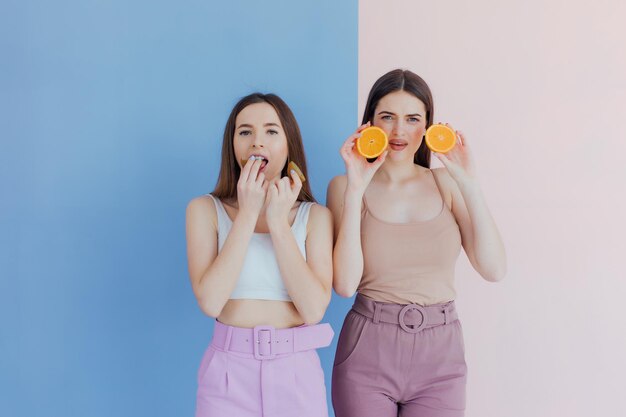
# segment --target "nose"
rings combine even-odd
[[[264,146],[264,139],[262,134],[255,134],[252,142],[252,146],[255,148],[263,148]]]
[[[395,136],[401,136],[404,132],[404,122],[400,117],[399,119],[395,120],[393,125],[392,128],[392,134]]]

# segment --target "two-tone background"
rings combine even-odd
[[[337,148],[356,127],[369,89],[377,77],[396,67],[408,68],[424,77],[434,91],[437,118],[464,130],[473,148],[484,192],[505,239],[509,257],[509,275],[500,284],[486,284],[461,256],[458,268],[459,305],[464,325],[469,372],[467,417],[624,416],[623,383],[626,367],[626,240],[626,157],[626,59],[625,4],[619,0],[498,2],[494,0],[456,1],[393,0],[291,1],[35,1],[4,0],[0,6],[0,416],[192,416],[197,366],[212,333],[212,321],[198,310],[187,276],[184,228],[185,205],[193,197],[211,191],[217,178],[221,137],[228,112],[239,97],[256,90],[279,93],[293,109],[303,132],[313,192],[323,204],[328,180],[344,171]],[[325,319],[338,331],[352,301],[334,296]],[[335,344],[320,352],[329,387]]]

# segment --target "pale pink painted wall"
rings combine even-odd
[[[503,282],[489,285],[472,269],[463,254],[458,266],[459,305],[464,325],[469,373],[467,417],[553,417],[626,416],[626,201],[626,1],[457,1],[361,0],[359,30],[359,120],[371,84],[386,71],[398,67],[408,68],[425,78],[435,94],[437,120],[447,121],[465,132],[474,150],[484,192],[506,242],[510,271]]]

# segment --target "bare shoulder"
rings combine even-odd
[[[327,206],[333,209],[333,205],[337,203],[342,201],[344,192],[345,192],[347,185],[347,175],[340,175],[334,177],[330,182],[328,186],[327,193]]]
[[[432,172],[439,185],[443,187],[448,191],[453,191],[455,187],[457,187],[456,183],[449,173],[447,169],[443,167],[431,169]]]
[[[435,168],[431,170],[439,188],[442,194],[446,196],[446,200],[449,206],[452,206],[455,196],[458,195],[458,186],[445,167]]]
[[[202,195],[191,200],[188,204],[186,210],[186,214],[187,222],[202,225],[213,225],[215,229],[217,222],[217,212],[215,204],[212,198],[208,195]]]
[[[330,210],[326,207],[320,204],[314,203],[310,209],[308,224],[308,230],[328,224],[332,224],[332,214]]]
[[[444,181],[448,182],[448,181],[452,180],[452,178],[449,173],[447,169],[444,167],[440,167],[438,168],[432,168],[431,171],[435,177],[438,181]]]
[[[347,185],[347,176],[345,175],[340,175],[333,177],[330,182],[328,188],[328,193],[330,193],[343,192],[345,189]]]
[[[314,235],[321,236],[327,235],[332,237],[333,219],[331,211],[326,207],[320,204],[315,203],[311,205],[307,226],[307,236],[313,233]]]
[[[326,207],[320,204],[314,203],[311,207],[309,216],[312,221],[325,221],[332,218],[331,211]]]

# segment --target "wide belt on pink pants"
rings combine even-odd
[[[315,349],[328,346],[331,342],[334,335],[332,328],[328,323],[282,329],[276,329],[271,326],[257,326],[253,328],[244,328],[229,326],[216,320],[213,337],[212,344],[222,350],[243,353],[252,353],[256,359],[262,360],[275,358],[278,354],[291,353]]]
[[[405,331],[411,333],[416,333],[425,328],[433,327],[450,323],[458,319],[456,308],[454,301],[428,306],[422,306],[415,304],[410,304],[406,305],[382,302],[375,301],[358,293],[354,304],[351,308],[358,313],[373,320],[374,323],[382,322],[399,325]]]

